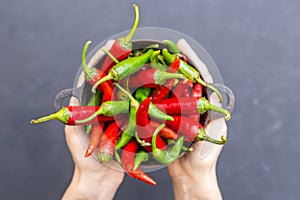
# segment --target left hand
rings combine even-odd
[[[71,183],[65,193],[62,199],[78,199],[82,198],[87,199],[112,199],[117,189],[123,180],[124,176],[124,173],[117,162],[111,161],[108,167],[102,164],[92,155],[89,157],[84,157],[85,151],[86,151],[84,143],[88,143],[89,138],[86,134],[83,126],[65,126],[65,132],[66,140],[67,144],[72,156],[75,166],[73,178]],[[75,98],[71,98],[70,105],[80,105]]]

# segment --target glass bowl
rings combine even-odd
[[[215,94],[208,90],[204,91],[206,98],[213,104],[225,108],[232,113],[234,106],[234,96],[231,90],[223,84],[222,76],[213,60],[202,46],[190,37],[180,32],[164,28],[152,27],[147,27],[143,28],[138,28],[136,31],[133,42],[133,50],[144,48],[150,44],[159,43],[159,49],[166,48],[168,47],[161,41],[166,40],[171,40],[175,42],[180,50],[187,58],[190,64],[196,68],[200,73],[203,80],[217,88],[222,94],[224,100],[222,104],[219,103]],[[81,105],[86,105],[92,94],[90,85],[84,79],[84,74],[81,67],[80,67],[74,82],[74,87],[72,88],[61,91],[56,97],[54,103],[55,110],[57,110],[61,107],[61,103],[64,98],[68,96],[73,96],[77,98]],[[89,67],[100,67],[103,62],[105,53],[100,49],[104,48],[109,49],[115,40],[119,38],[127,35],[130,31],[125,31],[108,38],[95,46],[87,55],[87,62]],[[201,119],[203,124],[204,124],[207,135],[214,138],[220,138],[226,128],[224,117],[213,112],[208,111]],[[216,145],[216,144],[201,141],[201,146],[197,148],[198,158],[203,159],[210,154]],[[146,172],[158,170],[166,166],[157,162],[153,159],[151,159],[151,152],[149,161],[141,164],[141,169]],[[88,135],[84,133],[77,133],[81,140],[84,148],[87,148],[88,142]],[[103,164],[116,169],[122,169],[116,165],[114,160]],[[96,154],[94,151],[93,158],[98,159]],[[182,152],[180,157],[187,153],[191,153],[189,152]],[[190,146],[194,143],[189,143],[185,146]]]

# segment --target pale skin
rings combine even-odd
[[[176,200],[189,200],[193,199],[202,200],[221,200],[222,196],[218,184],[216,172],[216,167],[217,161],[222,149],[223,145],[220,145],[214,148],[210,154],[203,159],[200,159],[199,152],[198,152],[202,144],[203,143],[199,142],[193,145],[193,151],[184,155],[184,156],[176,161],[168,167],[169,173],[171,177],[173,182],[173,186],[174,194]],[[226,125],[222,130],[222,135],[226,136],[227,128]]]
[[[75,166],[75,168],[72,180],[70,184],[62,198],[62,199],[67,200],[77,200],[82,199],[91,200],[104,199],[108,200],[113,198],[124,177],[124,172],[117,170],[111,168],[101,164],[96,159],[91,156],[87,158],[84,157],[85,151],[83,144],[78,134],[85,134],[83,127],[73,126],[65,126],[65,133],[67,144],[70,150]],[[73,97],[70,102],[70,105],[78,105],[78,103]],[[118,167],[118,163],[113,163],[117,167]]]
[[[78,134],[84,134],[84,127],[70,126],[65,126],[65,132],[66,140],[72,156],[75,166],[73,177],[71,182],[64,194],[62,198],[64,200],[72,199],[73,200],[86,199],[90,200],[103,199],[108,200],[113,198],[124,177],[124,171],[116,170],[101,164],[95,158],[91,157],[85,158],[84,156],[85,150],[82,142]],[[173,182],[175,200],[197,199],[198,200],[217,200],[222,199],[222,197],[218,184],[216,173],[216,166],[219,155],[222,149],[223,145],[215,147],[209,155],[201,159],[199,157],[199,152],[202,142],[199,142],[193,146],[193,151],[186,154],[168,167],[169,173]],[[70,102],[70,105],[78,105],[78,103],[73,97]],[[221,130],[221,134],[226,136],[227,128],[226,126]],[[118,168],[118,164],[114,161],[113,165]]]

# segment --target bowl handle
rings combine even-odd
[[[80,101],[79,94],[82,89],[81,87],[79,88],[70,88],[61,90],[56,96],[53,103],[53,107],[55,112],[59,111],[61,109],[63,100],[68,97],[71,97],[72,96],[76,98]]]
[[[225,94],[227,98],[227,104],[226,109],[231,113],[233,112],[235,104],[235,97],[231,89],[225,85],[216,83],[212,85],[215,86],[220,92],[225,93]]]

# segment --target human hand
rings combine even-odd
[[[173,181],[174,191],[175,198],[183,200],[186,199],[222,199],[222,197],[218,185],[216,174],[216,166],[218,158],[223,147],[223,145],[216,145],[210,153],[210,154],[203,158],[201,155],[201,149],[204,143],[205,142],[198,142],[193,145],[193,151],[186,154],[169,166],[168,167],[169,173]],[[227,136],[227,127],[224,118],[218,118],[220,119],[215,119],[209,122],[205,128],[205,130],[209,136],[211,131],[217,126],[220,134],[221,135]],[[217,100],[216,96],[212,96],[210,101],[214,104],[217,104]]]
[[[117,189],[121,183],[124,177],[124,172],[120,170],[120,166],[117,162],[113,161],[109,162],[110,167],[106,166],[102,164],[92,155],[89,157],[84,157],[86,149],[85,148],[84,143],[88,143],[88,137],[85,132],[83,126],[65,126],[65,132],[66,140],[67,144],[72,156],[75,166],[73,178],[71,183],[65,193],[62,199],[112,199]],[[71,98],[70,105],[79,105],[78,101],[74,98]]]

